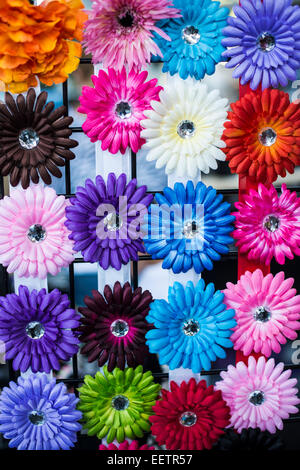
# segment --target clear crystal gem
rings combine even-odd
[[[271,313],[266,307],[262,306],[259,306],[255,311],[254,315],[254,319],[259,322],[264,323],[269,321],[271,317]]]
[[[28,128],[22,130],[19,135],[19,142],[21,146],[22,147],[29,150],[34,148],[38,145],[39,141],[40,140],[38,135],[34,129]]]
[[[111,403],[112,405],[112,407],[118,411],[124,410],[128,408],[129,404],[129,402],[128,398],[122,395],[118,395],[114,397],[113,398]]]
[[[126,28],[128,28],[132,27],[134,22],[134,18],[133,14],[129,11],[126,11],[125,13],[118,16],[118,21],[120,25]]]
[[[129,326],[127,322],[121,319],[116,319],[111,325],[111,331],[114,336],[118,337],[122,337],[126,336],[129,331]]]
[[[26,327],[26,333],[30,338],[35,339],[39,339],[44,335],[45,331],[43,324],[37,321],[33,321],[29,323],[28,323]]]
[[[270,215],[266,217],[264,221],[264,228],[270,232],[275,232],[279,227],[280,222],[279,218],[273,215]]]
[[[190,427],[196,424],[197,420],[197,416],[194,412],[186,411],[188,412],[184,412],[180,417],[179,421],[182,426],[186,427]]]
[[[178,135],[182,138],[189,138],[194,136],[195,132],[195,126],[193,122],[188,120],[183,120],[178,124],[177,131]]]
[[[39,224],[35,224],[31,226],[30,226],[28,231],[27,236],[31,242],[35,243],[42,242],[46,237],[46,232],[44,228]]]
[[[199,233],[200,232],[199,227],[196,221],[189,221],[184,224],[182,234],[184,238],[188,239],[192,239],[197,237]]]
[[[258,406],[262,404],[265,401],[264,394],[263,392],[259,390],[256,390],[251,393],[250,392],[249,398],[249,402],[256,406]]]
[[[264,32],[258,37],[257,42],[257,43],[261,51],[265,52],[269,52],[273,50],[275,46],[275,39],[273,35],[267,32]]]
[[[190,320],[185,321],[183,325],[183,332],[188,336],[195,336],[200,330],[200,326],[198,321],[192,319],[188,319]]]
[[[29,419],[32,424],[39,426],[44,424],[46,420],[45,414],[42,411],[34,410],[29,413]]]
[[[122,226],[122,220],[119,214],[115,213],[111,212],[113,213],[109,213],[103,220],[103,222],[106,227],[108,231],[115,231],[119,230]]]
[[[277,138],[277,134],[272,128],[268,127],[267,127],[261,130],[258,136],[261,144],[266,147],[270,147],[271,146],[276,142]]]
[[[193,45],[199,43],[201,37],[198,29],[193,26],[186,26],[182,31],[182,38],[186,44]]]
[[[121,119],[126,119],[130,118],[132,114],[131,107],[128,102],[120,101],[116,106],[116,115]]]

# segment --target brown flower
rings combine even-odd
[[[5,103],[0,103],[0,175],[5,176],[10,175],[10,184],[15,187],[20,181],[25,190],[29,185],[31,179],[33,183],[39,183],[39,175],[46,184],[51,184],[51,174],[59,178],[63,175],[59,168],[65,165],[65,160],[75,159],[74,153],[68,149],[78,146],[77,142],[69,138],[72,132],[69,126],[73,121],[73,117],[65,117],[66,109],[64,105],[54,110],[53,101],[46,103],[48,94],[44,91],[36,97],[36,91],[32,88],[28,91],[26,99],[21,93],[14,99],[10,93],[5,93]]]

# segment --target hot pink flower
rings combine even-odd
[[[284,364],[280,363],[275,366],[274,358],[267,360],[262,356],[256,361],[251,355],[248,360],[248,368],[243,362],[239,362],[236,367],[229,365],[227,371],[221,373],[222,380],[216,383],[215,388],[221,391],[223,397],[230,409],[231,413],[231,425],[240,432],[246,428],[259,428],[263,431],[267,430],[272,433],[276,433],[276,428],[283,430],[283,424],[282,420],[288,418],[290,414],[298,413],[298,409],[295,405],[299,404],[300,400],[297,396],[296,379],[290,379],[292,370],[284,370]]]
[[[123,443],[116,445],[112,443],[106,446],[101,444],[99,447],[99,450],[114,450],[112,451],[119,450],[155,450],[155,448],[153,447],[149,447],[148,445],[144,445],[140,446],[138,442],[139,441],[132,441],[130,444],[128,441],[124,441]]]
[[[241,253],[246,253],[249,260],[258,260],[262,263],[269,265],[274,256],[278,264],[284,264],[286,258],[293,259],[294,255],[300,255],[300,198],[297,198],[297,194],[286,189],[286,185],[282,184],[282,192],[279,197],[276,190],[272,185],[269,189],[262,184],[259,184],[258,191],[251,189],[244,201],[235,203],[235,207],[240,211],[232,214],[236,216],[236,229],[233,233],[234,238],[237,240],[236,244],[239,248]]]
[[[65,196],[58,196],[52,188],[35,185],[24,190],[16,189],[11,191],[10,197],[6,196],[0,202],[0,263],[6,266],[9,273],[15,272],[21,277],[31,277],[46,278],[48,272],[54,276],[64,267],[68,266],[73,260],[73,242],[68,237],[71,232],[64,226],[66,202]]]
[[[155,25],[158,20],[163,19],[180,17],[181,15],[178,9],[173,8],[171,0],[95,0],[89,14],[89,18],[85,24],[84,39],[84,45],[88,54],[91,53],[93,58],[93,63],[103,63],[103,67],[115,67],[118,71],[122,69],[123,65],[128,64],[129,68],[135,67],[140,69],[150,62],[151,55],[162,55],[161,51],[153,39],[154,32],[161,36],[166,40],[170,40],[169,36],[161,29]]]
[[[133,152],[137,152],[146,141],[140,137],[141,127],[140,121],[145,119],[144,111],[151,109],[151,100],[159,101],[159,93],[163,87],[157,86],[157,78],[144,82],[149,74],[145,71],[138,73],[132,69],[128,75],[124,67],[119,73],[112,69],[108,69],[108,73],[100,69],[98,76],[94,75],[91,77],[94,84],[95,88],[84,86],[82,90],[82,94],[79,99],[81,104],[77,111],[87,114],[87,118],[83,126],[83,130],[90,138],[92,142],[102,141],[102,150],[108,150],[115,155],[119,151],[124,154],[127,147],[130,146]]]
[[[281,349],[280,345],[286,343],[288,339],[293,340],[297,338],[296,330],[300,330],[300,295],[296,295],[296,290],[292,288],[294,282],[293,278],[284,279],[284,272],[280,272],[274,276],[271,273],[264,277],[262,271],[258,269],[253,273],[247,271],[240,279],[237,284],[227,283],[227,287],[224,291],[225,296],[224,301],[228,307],[235,310],[235,317],[237,324],[230,339],[234,342],[234,350],[242,350],[244,355],[247,356],[253,351],[269,357],[273,351],[278,354]]]

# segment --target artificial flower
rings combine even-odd
[[[213,443],[217,441],[224,432],[223,428],[229,424],[229,409],[222,397],[221,392],[215,391],[212,385],[207,387],[205,380],[201,380],[198,384],[192,377],[188,383],[183,382],[179,385],[172,381],[170,385],[170,391],[162,389],[162,399],[157,401],[155,406],[153,407],[154,415],[149,418],[152,423],[151,431],[159,445],[165,445],[167,450],[196,450],[211,449]]]
[[[60,271],[62,267],[66,267],[74,260],[73,243],[68,237],[70,233],[65,226],[65,211],[67,203],[64,196],[58,196],[52,188],[35,185],[24,190],[20,189],[13,189],[10,196],[5,196],[0,202],[0,263],[7,267],[9,273],[15,273],[20,277],[37,277],[44,280],[49,272],[54,276]]]
[[[66,208],[66,225],[71,232],[70,239],[75,241],[74,250],[81,251],[85,262],[98,262],[104,270],[111,266],[117,270],[121,269],[122,264],[126,264],[131,260],[138,260],[138,252],[145,252],[139,229],[140,221],[147,212],[147,208],[153,199],[152,194],[146,194],[147,186],[137,187],[136,178],[127,182],[126,174],[122,174],[117,178],[114,173],[110,173],[106,183],[100,175],[96,177],[96,183],[87,178],[84,187],[78,187],[75,196],[70,199],[71,205]]]
[[[274,276],[270,273],[264,277],[261,270],[259,269],[252,273],[248,271],[241,276],[237,284],[227,283],[224,292],[225,296],[224,301],[228,307],[235,310],[237,324],[231,337],[234,344],[234,349],[242,351],[245,356],[251,355],[251,352],[260,353],[269,358],[272,352],[279,353],[281,350],[281,344],[286,344],[287,338],[294,341],[297,337],[297,332],[300,328],[300,295],[296,295],[296,290],[292,288],[294,281],[293,277],[285,279],[284,272],[282,271]]]
[[[76,409],[77,399],[74,393],[68,393],[66,386],[62,382],[56,383],[55,379],[49,377],[45,374],[31,374],[27,377],[19,377],[16,383],[11,381],[8,387],[4,387],[0,396],[0,431],[9,442],[9,447],[16,448],[20,450],[69,450],[77,440],[77,432],[82,428],[78,421],[82,416],[81,412]]]
[[[228,114],[229,121],[224,122],[225,130],[223,134],[223,139],[226,144],[225,152],[232,172],[244,176],[249,176],[254,182],[271,183],[279,176],[285,177],[287,172],[293,173],[296,165],[300,165],[300,104],[290,103],[288,94],[278,90],[265,89],[260,96],[253,92],[249,92],[237,102],[231,105],[232,110]]]
[[[163,56],[160,50],[153,39],[153,31],[167,40],[171,39],[156,25],[156,21],[167,18],[175,18],[180,16],[180,12],[172,6],[172,0],[157,0],[154,2],[151,0],[95,0],[89,13],[89,17],[85,24],[84,37],[84,45],[88,54],[92,54],[93,63],[102,63],[105,68],[112,67],[118,70],[122,69],[124,65],[128,65],[129,69],[134,67],[140,69],[150,62],[152,54]]]
[[[0,104],[0,175],[5,176],[10,175],[10,184],[15,187],[20,181],[24,190],[29,186],[30,180],[34,183],[39,183],[39,175],[46,184],[52,183],[51,174],[60,178],[62,174],[59,168],[65,165],[65,161],[76,157],[69,149],[78,145],[77,141],[69,139],[72,132],[69,126],[73,121],[73,117],[64,117],[66,110],[64,105],[53,111],[55,103],[51,101],[46,104],[48,94],[44,91],[37,96],[35,91],[32,87],[28,92],[26,98],[20,93],[15,100],[9,92],[5,94],[5,104]]]
[[[78,350],[79,340],[71,329],[79,326],[79,316],[74,309],[70,309],[70,302],[67,295],[61,293],[58,289],[54,289],[51,293],[47,293],[45,289],[29,291],[28,287],[20,285],[18,295],[14,293],[0,298],[0,340],[5,343],[5,360],[12,360],[12,369],[24,372],[29,368],[34,372],[45,372],[49,373],[51,369],[60,370],[60,361],[68,361]]]
[[[278,451],[283,449],[284,445],[282,441],[279,436],[275,436],[271,434],[267,431],[262,432],[259,428],[250,428],[248,429],[243,429],[241,433],[237,433],[234,429],[227,429],[216,445],[216,449],[220,451],[228,451],[235,452],[233,451],[251,452]]]
[[[243,362],[238,362],[236,367],[229,365],[227,370],[220,373],[222,380],[217,382],[215,386],[217,390],[220,390],[224,399],[229,407],[231,416],[230,421],[231,425],[239,432],[246,428],[258,428],[263,431],[267,430],[271,433],[275,433],[277,428],[283,430],[283,419],[287,419],[290,414],[298,413],[298,409],[296,406],[300,401],[297,395],[298,389],[294,387],[297,383],[297,379],[290,379],[292,371],[288,369],[284,371],[284,363],[280,363],[275,366],[274,358],[267,360],[262,356],[256,361],[253,356],[249,356],[248,361],[248,366]]]
[[[233,213],[236,217],[236,229],[233,233],[237,245],[241,253],[246,253],[249,260],[256,260],[268,266],[274,257],[279,264],[285,264],[285,256],[289,259],[293,259],[294,255],[300,255],[300,200],[295,192],[288,191],[285,184],[282,185],[280,196],[272,185],[269,189],[263,185],[259,183],[258,190],[250,189],[249,193],[243,197],[243,201],[234,203],[239,212]]]
[[[217,193],[215,189],[199,181],[195,188],[192,181],[188,181],[186,187],[181,183],[175,183],[174,189],[166,187],[162,194],[154,195],[159,205],[150,205],[148,219],[143,226],[145,248],[154,260],[163,258],[162,268],[167,269],[172,269],[174,273],[186,272],[193,268],[197,273],[201,273],[204,269],[213,270],[213,261],[219,260],[222,254],[228,253],[229,249],[228,245],[234,241],[229,235],[233,229],[234,216],[230,215],[230,203],[222,202],[223,196]],[[173,211],[174,211],[174,221],[170,216]]]
[[[146,334],[147,342],[150,352],[159,354],[159,364],[167,364],[171,370],[181,367],[191,369],[194,373],[198,373],[202,370],[210,370],[212,362],[219,358],[225,359],[226,354],[223,348],[229,348],[234,345],[229,338],[236,323],[234,318],[235,312],[231,309],[226,310],[226,306],[223,302],[224,296],[220,291],[216,291],[212,282],[206,286],[202,278],[196,286],[189,280],[185,286],[177,282],[168,290],[168,300],[155,300],[151,305],[147,320],[156,327]]]
[[[138,442],[139,441],[132,441],[130,444],[128,441],[124,441],[124,442],[118,445],[113,444],[113,443],[106,446],[101,444],[99,447],[99,450],[108,450],[112,451],[121,450],[132,451],[139,450],[137,451],[144,450],[155,450],[155,448],[153,447],[149,447],[148,445],[144,445],[140,446]]]
[[[224,7],[220,7],[220,2],[208,0],[191,0],[187,2],[184,0],[174,0],[174,6],[181,11],[182,17],[178,18],[172,18],[159,21],[158,25],[172,40],[167,42],[164,38],[157,36],[156,41],[163,54],[163,72],[170,72],[171,75],[178,73],[181,78],[186,79],[189,75],[199,80],[203,78],[205,74],[212,75],[215,71],[216,64],[223,60],[221,55],[225,50],[221,43],[223,37],[222,30],[227,24],[226,19],[229,12],[228,8]]]
[[[120,283],[116,281],[112,289],[107,284],[104,288],[103,296],[99,291],[92,290],[92,297],[87,296],[83,299],[87,307],[79,308],[79,312],[82,313],[81,324],[79,330],[81,334],[80,341],[85,344],[81,350],[81,354],[87,354],[89,363],[97,359],[101,368],[106,362],[109,373],[113,370],[116,366],[124,371],[125,363],[130,367],[134,367],[144,362],[144,357],[147,352],[145,344],[145,334],[150,327],[145,318],[149,311],[149,306],[152,301],[152,294],[147,290],[143,292],[140,287],[133,291],[128,281],[122,287]]]
[[[121,444],[126,438],[133,439],[136,437],[143,437],[144,432],[150,431],[150,425],[149,418],[153,413],[152,408],[155,403],[158,393],[160,389],[160,385],[154,383],[152,373],[149,371],[144,373],[141,365],[136,368],[126,368],[123,372],[116,367],[112,373],[108,372],[107,367],[103,366],[103,373],[97,372],[95,378],[88,375],[84,377],[84,385],[79,388],[80,400],[78,407],[83,413],[85,423],[84,428],[88,428],[88,435],[97,435],[100,440],[106,436],[107,444],[112,443],[115,439]]]
[[[151,109],[151,101],[155,100],[159,101],[159,93],[162,87],[156,86],[157,82],[155,78],[146,82],[148,72],[144,71],[140,73],[136,72],[132,69],[128,75],[124,67],[120,72],[108,68],[108,73],[102,70],[99,71],[98,76],[94,75],[91,78],[94,84],[94,88],[86,86],[82,87],[82,94],[79,98],[81,105],[78,109],[78,111],[88,116],[83,125],[83,130],[90,138],[92,142],[101,141],[101,148],[115,154],[120,150],[123,155],[129,146],[136,154],[145,141],[140,137],[141,127],[140,121],[145,118],[144,111]]]
[[[221,148],[225,148],[225,143],[221,139],[227,114],[227,99],[221,99],[218,90],[213,90],[209,92],[205,84],[201,84],[191,77],[184,81],[177,77],[172,77],[167,86],[160,94],[160,102],[152,102],[152,109],[144,112],[147,119],[140,121],[144,129],[140,135],[147,140],[143,147],[148,150],[147,161],[156,161],[156,168],[164,167],[167,174],[174,173],[179,176],[197,177],[198,171],[209,173],[210,169],[218,169],[217,160],[224,161],[226,157]]]
[[[300,47],[299,43],[300,23],[300,11],[298,6],[292,6],[292,0],[270,0],[261,2],[256,0],[241,0],[239,5],[233,5],[234,17],[229,16],[227,20],[228,25],[223,31],[224,37],[222,44],[229,49],[223,53],[223,57],[231,60],[225,65],[229,68],[237,67],[233,73],[233,78],[239,78],[242,85],[250,82],[250,87],[255,91],[260,84],[262,89],[287,85],[289,80],[296,80],[297,76],[296,72],[300,67]]]

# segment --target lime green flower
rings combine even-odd
[[[104,365],[103,370],[104,375],[98,371],[94,378],[89,375],[85,376],[83,386],[79,388],[80,400],[78,407],[82,412],[85,422],[84,428],[88,428],[88,435],[97,435],[100,440],[106,436],[109,444],[115,439],[121,444],[126,438],[133,439],[136,437],[142,437],[144,432],[148,432],[151,426],[148,418],[153,414],[152,408],[155,404],[160,388],[160,384],[155,384],[151,371],[144,373],[141,365],[136,368],[127,368],[123,371],[116,367],[111,374]]]

